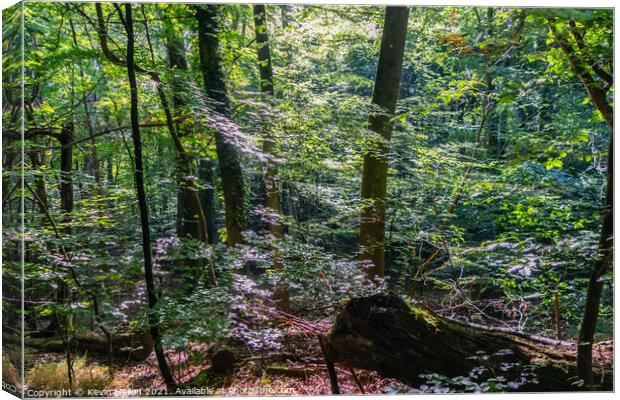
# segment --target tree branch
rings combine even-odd
[[[566,56],[573,72],[581,81],[594,105],[598,109],[609,126],[613,129],[613,110],[606,97],[604,91],[600,88],[586,68],[583,64],[584,60],[580,59],[573,50],[574,50],[562,33],[557,28],[555,18],[548,18],[548,25],[553,34],[556,41]]]
[[[101,3],[95,3],[97,15],[97,28],[99,39],[103,53],[114,65],[126,67],[126,60],[123,60],[114,53],[108,46],[108,35],[104,19],[102,7]],[[161,80],[158,74],[154,71],[147,70],[144,68],[136,64],[134,70],[141,74],[145,74],[149,76],[159,84]],[[124,25],[126,23],[122,20]]]
[[[585,45],[583,37],[577,28],[575,21],[571,20],[569,23],[570,25],[572,34],[577,44],[579,49],[584,53],[584,57],[588,58],[589,63],[596,74],[602,79],[611,87],[613,84],[613,76],[605,71],[594,62],[590,58],[587,51],[585,51]]]

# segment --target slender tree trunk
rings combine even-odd
[[[240,162],[240,155],[232,137],[227,133],[223,127],[215,127],[216,150],[218,157],[219,171],[222,183],[224,198],[227,245],[233,245],[242,243],[242,233],[247,227],[246,186]],[[218,27],[219,5],[195,5],[198,28],[199,56],[207,97],[211,100],[214,111],[224,118],[231,118],[230,106],[220,60],[219,51]]]
[[[281,12],[281,25],[283,29],[289,28],[288,27],[290,23],[290,14],[292,10],[292,5],[289,4],[279,5]]]
[[[62,222],[66,225],[62,228],[64,232],[70,233],[71,227],[67,225],[68,219],[68,215],[72,212],[74,201],[72,172],[73,162],[73,148],[72,143],[74,139],[73,132],[74,128],[73,123],[69,122],[63,127],[58,138],[61,146],[60,153],[60,208],[66,214]]]
[[[159,318],[156,313],[157,299],[154,282],[151,249],[151,244],[148,207],[144,184],[142,149],[138,111],[138,96],[134,58],[134,41],[132,7],[130,3],[125,3],[125,9],[126,13],[125,20],[127,35],[127,67],[131,96],[131,105],[130,109],[132,136],[134,146],[135,180],[137,199],[139,204],[142,235],[142,244],[144,259],[145,280],[147,288],[147,297],[149,309],[149,325],[159,367],[163,379],[168,387],[174,387],[176,384],[166,360],[159,328]]]
[[[113,166],[113,161],[112,157],[111,157],[107,159],[106,166],[106,178],[108,187],[111,187],[115,185],[113,170],[114,164]]]
[[[71,222],[71,212],[73,211],[74,197],[74,191],[72,175],[73,159],[73,154],[74,126],[71,121],[62,127],[58,140],[61,146],[60,153],[60,207],[63,213],[62,224],[61,231],[65,234],[70,235],[72,231]],[[63,339],[65,346],[68,380],[71,386],[73,385],[73,357],[72,350],[69,344],[71,339],[73,320],[73,314],[66,314],[64,309],[62,313],[55,313],[55,318],[48,327],[48,331],[58,331]],[[58,307],[66,308],[71,295],[71,289],[64,279],[57,279],[56,300]]]
[[[253,6],[253,13],[257,51],[259,71],[261,82],[260,81],[261,91],[264,96],[274,96],[273,74],[269,43],[269,39],[265,6],[263,5],[257,4]]]
[[[207,233],[207,223],[205,215],[200,203],[198,190],[192,177],[192,163],[190,155],[186,152],[174,123],[167,98],[161,83],[157,88],[159,98],[165,113],[167,126],[173,140],[177,154],[177,160],[179,191],[179,213],[180,223],[178,227],[178,232],[179,236],[183,236],[188,235],[193,238],[208,243],[209,241]],[[211,278],[215,283],[215,274],[211,272]],[[151,53],[153,61],[155,56]]]
[[[48,194],[43,170],[40,168],[44,165],[39,151],[34,150],[29,153],[32,164],[34,175],[35,190],[40,201],[42,203],[41,206],[48,210],[49,207]],[[2,193],[7,193],[6,191]],[[36,138],[35,141],[36,144]]]
[[[183,40],[175,34],[173,28],[169,27],[167,35],[167,43],[168,59],[170,67],[173,71],[173,74],[171,78],[171,84],[173,91],[172,97],[174,107],[178,111],[187,105],[182,95],[186,90],[186,82],[183,80],[188,77],[185,74],[189,67],[186,59]]]
[[[200,201],[198,197],[198,192],[191,177],[191,160],[189,156],[185,151],[176,130],[168,103],[162,84],[161,79],[157,73],[145,70],[144,68],[134,64],[134,70],[148,75],[157,83],[156,88],[166,119],[166,124],[176,149],[180,168],[180,175],[183,180],[182,185],[187,188],[194,188],[194,191],[188,191],[187,202],[194,205],[192,219],[198,221],[194,225],[194,233],[196,238],[205,242],[208,242],[205,217],[200,206]],[[103,54],[114,64],[122,66],[127,64],[114,54],[108,46],[105,20],[101,3],[95,3],[96,8],[99,38]],[[148,31],[148,25],[145,19],[145,29],[152,61],[154,64],[154,55]],[[209,268],[210,278],[213,284],[217,285],[215,274],[213,269]]]
[[[206,217],[208,238],[211,245],[217,243],[217,237],[215,221],[215,199],[214,178],[214,164],[213,160],[205,158],[200,158],[199,163],[198,176],[202,183],[207,185],[207,187],[200,190],[199,194],[201,205]]]
[[[190,155],[186,152],[181,140],[174,122],[166,94],[158,74],[152,74],[157,84],[157,91],[160,102],[164,111],[167,127],[176,149],[179,182],[181,193],[179,208],[181,213],[180,236],[187,235],[195,239],[203,241],[205,243],[209,242],[206,218],[202,208],[199,196],[199,192],[192,175],[192,161]],[[155,64],[155,57],[150,37],[148,24],[144,10],[144,5],[142,5],[142,9],[144,16],[145,31],[152,63]],[[211,284],[218,287],[217,279],[214,268],[209,264],[208,271],[208,277]],[[204,266],[204,260],[199,260],[196,270],[196,277],[198,277]],[[181,97],[177,94],[175,94],[176,101]],[[183,66],[187,67],[186,62]]]
[[[608,151],[606,205],[603,211],[603,221],[599,245],[598,255],[590,275],[586,298],[585,311],[579,335],[578,356],[577,362],[579,377],[584,380],[586,384],[593,385],[592,352],[592,346],[599,314],[600,302],[604,282],[603,278],[608,270],[613,258],[613,129],[612,131]]]
[[[378,66],[373,94],[372,103],[378,110],[372,110],[369,119],[370,130],[377,136],[369,139],[367,151],[364,157],[362,184],[362,196],[363,207],[360,228],[360,242],[363,260],[371,263],[367,271],[367,277],[383,276],[384,272],[385,260],[384,250],[385,246],[385,203],[387,188],[388,152],[393,126],[392,120],[396,105],[401,73],[409,12],[408,7],[399,7],[387,6],[386,12]]]
[[[265,5],[254,5],[253,8],[258,61],[258,66],[260,77],[260,85],[264,100],[269,104],[271,104],[275,96],[272,64],[267,26]],[[263,151],[267,154],[268,158],[265,168],[264,182],[266,195],[265,204],[268,212],[274,214],[273,217],[267,219],[267,227],[269,231],[277,237],[283,237],[283,228],[279,218],[281,213],[279,192],[277,184],[277,168],[274,161],[275,151],[275,145],[273,137],[270,134],[268,129],[263,129],[264,133],[263,146]]]
[[[275,143],[268,127],[263,127],[263,150],[268,159],[266,163],[264,172],[265,198],[265,207],[268,214],[267,219],[267,229],[278,239],[282,238],[284,234],[280,216],[281,212],[279,190],[277,182],[277,167],[275,163]],[[260,78],[260,86],[264,101],[271,106],[275,98],[273,72],[266,15],[265,5],[253,5],[253,12],[257,50],[258,66]],[[278,282],[272,297],[281,309],[288,311],[289,307],[289,299],[288,286]],[[276,250],[273,267],[276,271],[282,269],[281,256]]]
[[[590,274],[586,297],[585,309],[581,327],[579,332],[577,366],[579,376],[590,387],[594,382],[592,359],[592,348],[599,314],[601,297],[604,283],[603,279],[609,268],[613,259],[613,179],[613,123],[612,121],[608,149],[607,182],[605,206],[602,213],[602,227],[598,247],[598,255]]]
[[[500,113],[500,118],[497,135],[497,142],[496,153],[497,157],[502,158],[505,153],[507,144],[506,135],[508,127],[508,109],[503,109]]]
[[[487,142],[488,148],[491,154],[495,153],[498,145],[499,117],[500,119],[499,112],[491,108],[488,112],[486,128],[487,134]],[[493,77],[492,73],[493,63],[489,54],[485,53],[484,57],[485,71],[485,78],[487,97],[488,101],[491,101],[493,93],[497,92],[497,88],[493,82]],[[492,7],[487,7],[486,23],[486,27],[480,27],[484,34],[486,39],[488,40],[493,37],[493,21],[494,11]]]
[[[600,303],[603,287],[603,277],[607,273],[613,257],[613,108],[608,101],[605,93],[594,80],[585,65],[585,61],[574,50],[562,32],[558,30],[554,20],[549,20],[549,26],[559,46],[566,56],[572,70],[581,81],[594,105],[601,113],[611,130],[608,150],[607,183],[605,206],[602,215],[602,227],[599,241],[598,256],[592,269],[590,275],[586,298],[585,310],[579,335],[578,347],[577,368],[579,377],[590,387],[594,382],[592,360],[592,346],[599,314]]]
[[[81,99],[84,110],[85,118],[85,123],[87,127],[88,133],[91,138],[91,161],[93,169],[96,186],[96,191],[100,193],[102,188],[101,173],[101,165],[97,151],[96,138],[92,136],[94,135],[94,122],[91,117],[88,101],[88,99],[85,92]],[[79,46],[73,20],[69,17],[69,23],[71,30],[73,42],[76,49],[79,49]],[[79,69],[80,78],[84,83],[84,70],[80,64]]]

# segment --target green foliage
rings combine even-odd
[[[152,74],[138,74],[146,191],[149,205],[159,318],[166,348],[179,352],[236,338],[258,352],[280,348],[283,331],[263,315],[278,284],[289,288],[291,312],[309,319],[331,317],[347,299],[389,289],[422,302],[451,316],[554,336],[553,296],[561,299],[561,326],[565,338],[575,337],[583,312],[588,275],[596,257],[610,132],[549,30],[553,26],[565,34],[599,87],[607,85],[594,67],[612,70],[613,14],[609,9],[534,9],[463,7],[414,7],[411,12],[394,132],[390,141],[386,219],[386,278],[366,282],[358,244],[362,160],[375,138],[367,125],[379,52],[384,11],[383,7],[292,6],[286,17],[278,5],[266,5],[276,96],[267,100],[260,92],[251,6],[243,4],[221,5],[220,51],[233,117],[230,121],[214,114],[202,85],[194,10],[183,4],[145,4],[135,8],[137,64],[157,73],[188,160],[200,196],[214,188],[214,245],[178,236],[180,173],[185,171],[165,121],[164,110]],[[33,97],[24,123],[26,130],[49,128],[53,132],[26,140],[25,189],[20,189],[19,142],[8,137],[3,144],[4,283],[8,298],[16,298],[20,285],[19,241],[25,237],[26,298],[33,300],[25,311],[28,333],[44,329],[54,317],[61,317],[76,334],[102,330],[93,316],[96,304],[104,326],[114,333],[148,329],[139,212],[136,204],[126,68],[112,62],[101,52],[93,3],[33,3],[25,7],[26,97]],[[217,169],[216,132],[237,144],[249,195],[249,227],[242,245],[227,248],[222,183]],[[3,13],[3,88],[7,103],[2,116],[6,132],[19,131],[18,8]],[[427,376],[424,391],[513,391],[515,384],[479,373],[474,377]],[[279,239],[264,229],[274,215],[264,207],[266,162],[276,166],[284,236]],[[123,60],[127,35],[113,4],[102,4],[111,51]],[[33,387],[64,386],[63,362],[39,365],[29,374]],[[597,339],[613,336],[613,276],[606,275]],[[72,172],[60,177],[61,148],[56,133],[72,123],[74,132]],[[101,366],[90,377],[85,359],[77,359],[78,385],[106,386]],[[74,208],[68,214],[60,205],[61,179],[73,182]],[[173,35],[189,68],[168,68]],[[212,182],[197,176],[201,157],[216,165]],[[3,311],[11,321],[21,317],[16,303],[3,299]],[[25,231],[20,232],[20,196],[26,201]],[[70,288],[68,297],[56,302],[57,290],[64,284]],[[207,266],[215,268],[219,286],[210,285]],[[270,154],[263,149],[264,140],[274,146]],[[571,29],[581,33],[583,50]],[[198,349],[193,354],[202,364],[204,356]]]

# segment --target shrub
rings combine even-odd
[[[2,381],[12,384],[16,384],[20,381],[19,377],[19,373],[10,360],[6,355],[2,355]]]
[[[38,390],[51,390],[68,389],[70,388],[67,375],[67,368],[66,359],[56,362],[52,362],[37,364],[27,374],[26,381],[28,388]],[[73,368],[74,372],[74,388],[103,390],[109,382],[108,368],[101,366],[96,363],[87,363],[86,357],[77,357],[74,362]]]

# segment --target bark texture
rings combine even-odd
[[[277,177],[277,167],[275,161],[275,142],[267,126],[263,126],[263,133],[262,150],[268,157],[264,170],[265,200],[265,207],[268,214],[266,221],[267,229],[277,238],[281,238],[285,235],[280,217],[281,211],[279,191]],[[257,51],[258,66],[260,78],[260,86],[263,99],[269,106],[275,98],[275,94],[273,72],[266,15],[265,5],[253,5],[253,13]],[[286,311],[290,309],[288,287],[280,283],[276,285],[273,297],[279,308]],[[276,271],[281,269],[282,265],[279,254],[275,254],[273,267]]]
[[[601,298],[604,282],[602,278],[606,274],[613,259],[613,138],[613,130],[612,137],[609,142],[607,176],[606,206],[603,212],[603,222],[599,244],[599,254],[590,274],[584,316],[579,335],[579,352],[578,363],[579,375],[587,384],[594,384],[594,378],[592,368],[592,347],[598,319]]]
[[[222,183],[224,198],[227,245],[233,245],[242,243],[242,233],[247,227],[247,213],[245,180],[240,163],[240,156],[233,135],[226,131],[226,125],[223,121],[215,130],[216,151],[218,156],[219,171]],[[220,60],[218,33],[219,5],[195,5],[196,16],[198,23],[198,36],[200,63],[207,96],[214,111],[226,120],[231,118],[230,106]]]
[[[215,200],[214,177],[214,164],[213,160],[205,158],[200,158],[199,163],[198,175],[202,184],[207,186],[199,190],[199,193],[201,206],[204,211],[207,226],[206,227],[207,230],[209,243],[213,244],[217,243],[217,237],[215,221],[216,215]]]
[[[368,269],[367,275],[371,278],[375,276],[383,276],[385,265],[385,204],[387,188],[388,153],[393,126],[392,119],[395,111],[401,74],[409,11],[408,7],[387,7],[386,12],[378,66],[372,100],[372,104],[376,109],[372,110],[369,119],[370,130],[377,135],[368,141],[367,152],[364,157],[361,195],[363,204],[360,227],[360,242],[363,260],[368,261],[372,264]]]

